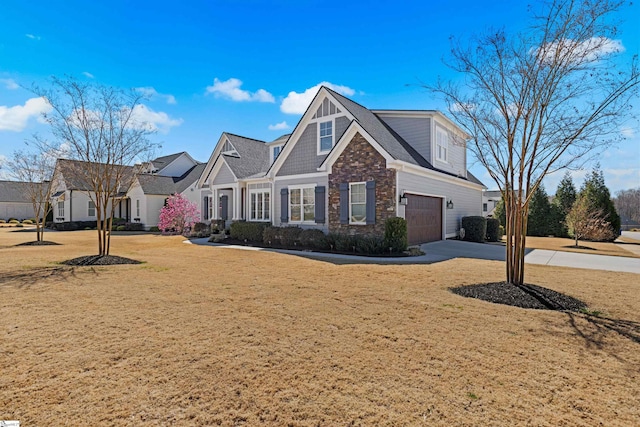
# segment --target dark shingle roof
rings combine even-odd
[[[0,181],[0,202],[29,203],[31,202],[29,198],[31,185],[35,183],[14,181]],[[34,185],[48,185],[48,183],[37,183]]]
[[[151,161],[155,169],[159,170],[167,166],[168,165],[183,154],[185,153],[184,151],[182,152],[176,153],[160,157],[157,158]]]
[[[325,87],[355,118],[355,119],[394,159],[404,161],[419,166],[452,176],[456,175],[436,168],[420,154],[396,132],[370,110],[330,89]],[[467,178],[462,177],[458,177],[480,185],[484,186],[477,178],[467,171]]]
[[[86,191],[92,191],[93,187],[86,179],[94,173],[88,174],[83,171],[90,167],[95,167],[99,168],[104,167],[104,164],[98,163],[92,163],[76,160],[58,159],[58,167],[64,178],[67,189]],[[131,176],[134,172],[134,168],[131,166],[116,165],[119,167],[124,168],[122,176],[124,183],[129,184]]]
[[[223,154],[225,160],[231,169],[235,176],[239,179],[266,173],[270,166],[269,155],[269,149],[265,142],[236,135],[227,133],[228,138],[237,151],[239,156]]]
[[[149,174],[138,174],[137,178],[144,193],[152,195],[168,195],[176,193],[180,193],[187,189],[189,186],[199,178],[206,166],[206,164],[202,163],[193,167],[183,175],[180,177],[173,177]]]

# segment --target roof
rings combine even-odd
[[[494,197],[501,198],[502,196],[502,194],[500,190],[488,190],[483,192],[483,196],[488,197]]]
[[[92,185],[86,181],[87,176],[82,173],[78,173],[79,170],[86,170],[88,165],[93,165],[93,167],[105,167],[105,164],[99,163],[92,163],[78,160],[58,159],[57,167],[64,177],[66,188],[70,190],[91,191],[93,190]],[[128,184],[129,179],[135,170],[132,166],[114,165],[109,166],[117,166],[123,168],[123,175],[124,181]]]
[[[29,197],[31,185],[48,185],[48,183],[37,183],[14,181],[0,181],[0,202],[28,203],[32,202]]]
[[[185,153],[184,151],[182,152],[176,153],[160,157],[157,158],[151,161],[152,164],[155,169],[160,170],[165,167],[171,163],[183,154]]]
[[[227,137],[238,153],[238,156],[226,154],[222,154],[224,159],[236,177],[241,179],[266,173],[270,166],[269,147],[265,142],[232,134],[226,133]]]
[[[395,159],[453,176],[484,186],[474,175],[467,171],[467,177],[462,177],[436,168],[396,132],[369,109],[345,97],[330,89],[325,87],[326,90],[333,96],[351,113],[362,128],[368,132],[381,147]]]
[[[281,136],[270,142],[267,144],[275,144],[284,143],[288,140],[291,135],[291,133],[286,134],[282,135]]]
[[[176,193],[181,193],[189,187],[194,182],[198,179],[205,168],[207,164],[201,163],[192,168],[180,177],[174,177],[151,174],[138,174],[137,177],[139,183],[144,193],[144,194],[155,195],[168,195]]]

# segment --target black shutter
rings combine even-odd
[[[209,197],[207,196],[205,196],[203,202],[203,207],[204,205],[203,212],[203,219],[205,220],[209,220],[208,216],[209,208]]]
[[[223,194],[220,198],[220,204],[221,214],[220,219],[225,220],[229,219],[228,218],[228,196]]]
[[[324,186],[315,186],[315,222],[318,224],[325,224],[325,196],[326,192]]]
[[[281,199],[280,201],[281,205],[281,214],[280,219],[281,223],[288,223],[288,188],[282,188],[280,193]]]
[[[349,224],[349,183],[341,183],[339,187],[340,193],[340,224]]]
[[[366,184],[366,224],[375,224],[376,211],[375,188],[375,181],[367,181]]]

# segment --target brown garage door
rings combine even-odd
[[[442,198],[406,194],[408,202],[405,208],[405,216],[407,221],[408,233],[408,241],[410,245],[434,241],[442,239]]]

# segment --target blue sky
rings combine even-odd
[[[35,132],[46,133],[46,127],[36,119],[43,106],[27,88],[33,83],[44,84],[49,76],[66,74],[123,88],[140,88],[150,95],[145,112],[159,130],[152,138],[162,144],[162,155],[185,150],[197,159],[206,162],[223,130],[268,141],[290,131],[298,121],[305,102],[319,83],[326,83],[370,109],[444,109],[444,105],[420,86],[421,82],[433,83],[438,76],[453,77],[441,61],[449,49],[449,36],[466,37],[492,27],[506,26],[510,31],[525,23],[528,2],[508,1],[406,2],[348,2],[285,0],[267,2],[255,0],[167,2],[127,1],[92,2],[4,0],[0,6],[0,158],[8,156]],[[640,186],[640,129],[636,121],[622,130],[629,140],[604,152],[599,159],[608,186],[614,191]],[[627,61],[640,50],[640,11],[636,5],[624,9],[621,41]],[[491,188],[495,187],[481,165],[470,164],[470,169]],[[562,173],[545,180],[548,192],[553,193]],[[585,172],[576,172],[575,183],[579,185]]]

